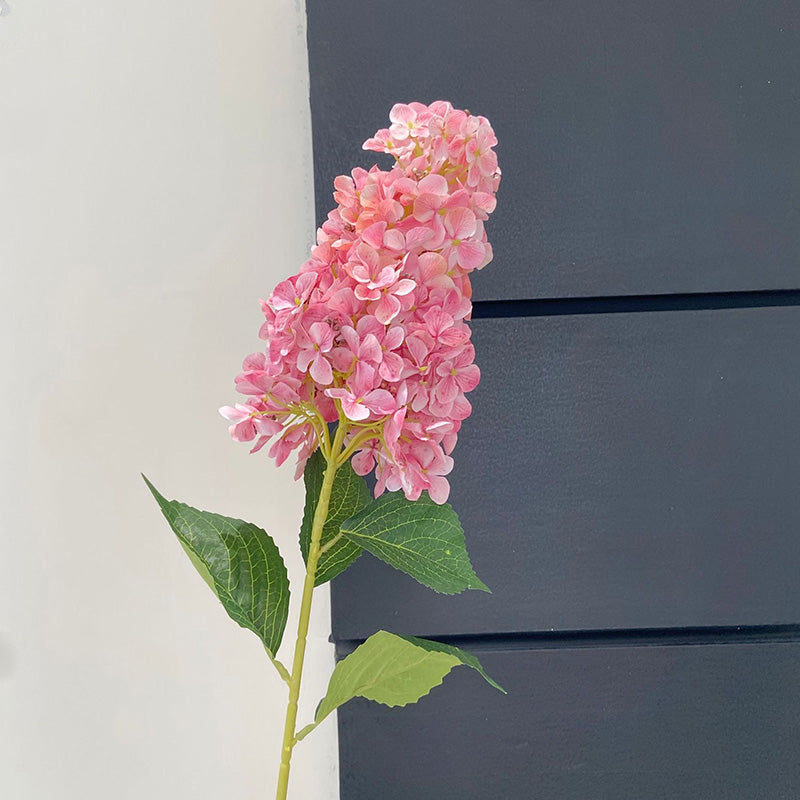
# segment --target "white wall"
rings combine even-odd
[[[300,563],[296,542],[303,496],[289,466],[276,471],[264,453],[254,457],[230,441],[216,407],[234,400],[232,379],[244,355],[259,346],[259,298],[304,260],[314,235],[304,7],[300,0],[169,0],[162,2],[8,0],[11,13],[0,18],[0,310],[3,401],[0,488],[0,793],[3,800],[272,798],[286,695],[256,637],[233,624],[189,564],[138,475],[143,470],[168,496],[261,523],[276,537],[298,582]],[[335,724],[332,719],[297,747],[292,797],[313,800],[337,797]],[[303,722],[309,720],[332,666],[327,592],[320,591],[314,618]]]

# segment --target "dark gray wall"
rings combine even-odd
[[[464,426],[456,452],[451,501],[464,526],[473,563],[494,594],[469,592],[453,597],[436,596],[410,578],[371,558],[360,559],[335,585],[334,636],[338,639],[365,638],[389,620],[397,632],[425,635],[596,629],[750,625],[800,622],[800,498],[797,463],[800,450],[799,307],[717,310],[479,319],[471,324],[483,381],[471,396],[475,410]]]
[[[320,222],[330,207],[333,176],[374,159],[359,148],[397,101],[447,99],[489,117],[498,133],[503,182],[488,230],[496,260],[475,279],[474,339],[483,376],[455,455],[452,502],[462,519],[476,570],[495,592],[439,597],[366,555],[333,583],[333,631],[340,656],[378,628],[438,637],[475,651],[510,693],[501,698],[472,674],[455,674],[414,708],[393,711],[363,700],[339,710],[342,800],[478,798],[607,799],[800,797],[798,672],[800,667],[800,467],[800,376],[797,344],[800,326],[800,2],[545,0],[371,2],[307,0],[317,205]]]
[[[797,746],[800,735],[798,669],[800,644],[794,643],[573,648],[478,652],[486,668],[503,679],[509,694],[505,698],[479,684],[472,675],[454,672],[432,696],[406,709],[391,709],[359,700],[339,710],[342,797],[375,800],[460,800],[464,798],[654,800],[728,800],[732,798],[797,800],[800,776]]]
[[[552,297],[800,288],[800,206],[798,202],[800,106],[800,5],[794,0],[484,0],[408,0],[400,1],[308,0],[318,218],[330,208],[333,176],[367,160],[360,143],[386,120],[388,109],[398,101],[446,99],[490,118],[497,132],[504,177],[490,231],[498,260],[474,281],[477,299]]]

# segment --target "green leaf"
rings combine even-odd
[[[323,528],[321,543],[323,547],[337,539],[319,558],[314,586],[320,585],[330,580],[347,568],[362,552],[362,548],[340,535],[340,525],[370,502],[371,494],[365,481],[352,470],[351,463],[347,462],[338,469],[333,484],[327,520]],[[321,452],[317,450],[308,460],[304,473],[306,496],[304,512],[300,533],[300,544],[303,557],[307,563],[314,514],[316,509],[327,463]]]
[[[231,618],[241,626],[255,632],[263,642],[270,656],[274,658],[281,643],[289,609],[289,583],[285,565],[278,549],[271,537],[262,529],[248,522],[198,510],[182,503],[165,499],[146,478],[142,476],[170,525],[195,566],[216,595]]]
[[[409,636],[401,636],[380,630],[370,637],[352,653],[336,665],[326,695],[319,705],[315,717],[314,727],[337,708],[355,697],[362,697],[392,707],[414,703],[440,684],[453,667],[464,665],[476,670],[491,685],[505,694],[505,690],[487,675],[476,657],[457,648],[441,643]],[[301,732],[304,737],[310,730],[310,726]]]
[[[475,670],[492,686],[504,694],[507,694],[506,690],[495,681],[486,673],[477,657],[456,647],[435,641],[412,636],[406,636],[398,635],[406,641],[430,652],[438,652],[456,659],[462,664]]]
[[[392,566],[406,573],[421,583],[440,593],[454,594],[469,588],[491,591],[475,574],[467,554],[463,531],[457,515],[449,504],[438,505],[424,492],[417,501],[408,501],[401,491],[384,495],[341,524],[341,530],[348,539]]]

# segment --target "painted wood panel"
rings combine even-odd
[[[494,593],[469,592],[453,597],[437,595],[366,554],[332,583],[334,637],[360,639],[380,628],[423,635],[569,630],[800,624],[800,493],[797,488],[800,453],[800,358],[797,346],[800,310],[791,307],[474,320],[473,335],[483,376],[455,453],[451,502],[460,515],[475,568]]]
[[[509,690],[505,698],[488,687],[471,670],[456,671],[415,706],[394,710],[366,701],[354,701],[339,710],[342,800],[381,800],[492,798],[567,800],[670,800],[693,797],[705,800],[795,800],[800,794],[800,685],[797,680],[800,657],[799,643],[710,646],[626,647],[479,653],[484,666]]]
[[[374,164],[374,156],[359,149],[362,141],[385,122],[390,106],[398,101],[447,99],[490,117],[497,131],[504,178],[489,230],[497,260],[474,281],[476,299],[597,296],[800,288],[800,148],[796,145],[800,123],[800,5],[792,0],[672,0],[562,0],[558,2],[426,0],[360,2],[356,0],[308,0],[308,31],[318,220],[323,220],[332,203],[332,178],[356,166]]]

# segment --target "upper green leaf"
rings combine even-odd
[[[370,502],[371,496],[366,481],[354,472],[348,461],[337,470],[333,485],[327,519],[322,532],[321,545],[324,546],[340,534],[340,524],[353,515]],[[300,533],[300,544],[303,557],[307,563],[310,546],[312,526],[327,463],[321,452],[317,450],[309,459],[305,467],[304,478],[306,493],[304,513]],[[320,556],[315,577],[316,586],[330,580],[347,568],[363,552],[361,547],[342,536]]]
[[[385,631],[379,631],[371,636],[351,654],[337,664],[331,677],[327,693],[319,705],[315,717],[315,726],[338,707],[355,697],[362,697],[393,707],[414,703],[440,683],[454,666],[465,665],[476,670],[494,687],[504,693],[504,689],[487,675],[477,658],[455,647],[416,637],[396,635]]]
[[[198,510],[182,503],[165,499],[147,479],[143,476],[168,522],[199,572],[218,597],[230,617],[240,625],[257,634],[272,657],[276,656],[283,634],[289,609],[289,583],[285,565],[278,549],[271,537],[262,529],[248,522]]]
[[[441,593],[454,594],[469,588],[489,591],[488,587],[476,576],[467,554],[463,531],[456,513],[449,504],[438,505],[424,492],[417,501],[408,501],[401,491],[384,495],[341,524],[341,531],[348,539],[392,566],[408,574],[421,583]]]

